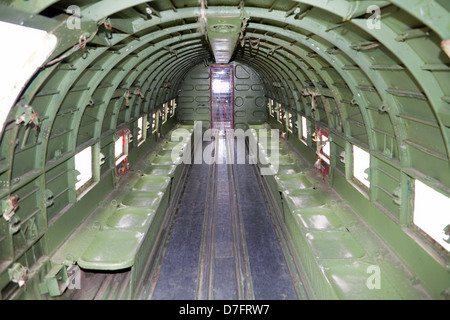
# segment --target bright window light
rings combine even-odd
[[[226,80],[214,79],[212,82],[212,91],[219,94],[222,93],[226,93],[230,92],[231,88],[231,82]]]
[[[115,157],[116,159],[120,157],[124,154],[124,145],[125,141],[124,136],[120,136],[115,142]]]
[[[25,85],[39,67],[43,64],[53,51],[57,43],[57,38],[52,34],[50,34],[45,31],[0,21],[0,42],[2,45],[0,52],[0,123],[0,132],[2,131],[2,127],[9,112]]]
[[[450,198],[437,191],[418,180],[415,180],[414,210],[413,217],[413,223],[421,229],[448,251],[450,251],[450,244],[444,240],[449,240],[449,236],[445,234],[444,230],[450,223]]]
[[[354,145],[353,146],[353,175],[357,180],[363,184],[368,187],[370,187],[370,182],[367,180],[368,176],[366,172],[365,172],[369,167],[370,169],[370,154],[366,151]]]
[[[302,125],[302,137],[306,142],[307,138],[308,131],[307,128],[307,119],[303,116],[301,117]]]
[[[176,103],[176,99],[173,99],[172,102],[172,116],[174,116],[176,112],[177,105]]]
[[[75,170],[81,173],[77,176],[78,181],[75,185],[76,190],[77,190],[84,186],[88,182],[92,179],[92,147],[88,147],[75,155]]]
[[[125,130],[125,133],[118,138],[115,142],[115,155],[116,163],[115,161],[116,166],[118,165],[127,158],[128,152],[129,132]]]
[[[292,114],[290,113],[288,113],[288,125],[291,132],[292,132],[293,126]]]
[[[173,110],[172,104],[172,100],[170,100],[170,102],[168,106],[168,110],[167,112],[170,117],[172,117],[172,108]]]
[[[139,141],[143,139],[143,131],[144,133],[143,124],[143,117],[140,117],[137,122],[138,130],[137,138],[138,140]]]
[[[282,123],[283,118],[282,105],[278,103],[277,104],[277,118],[278,122]]]
[[[152,128],[152,132],[153,134],[156,130],[156,115],[154,112],[152,115],[152,125],[151,123]]]
[[[172,116],[173,118],[174,112],[174,106],[173,108],[174,103],[172,102],[175,100],[171,99],[173,100],[170,100],[168,112],[171,118]]]
[[[328,141],[327,140],[323,148],[322,149],[322,153],[326,155],[329,159],[330,157],[330,142]]]
[[[317,135],[317,151],[319,156],[328,164],[330,164],[330,144],[328,136],[328,132],[318,127],[317,126],[315,134]]]

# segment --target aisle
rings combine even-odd
[[[182,299],[271,299],[275,300],[288,299],[297,299],[296,292],[262,192],[253,165],[247,164],[227,164],[232,150],[236,148],[232,140],[219,139],[214,142],[204,143],[203,148],[209,148],[214,150],[216,158],[215,164],[211,165],[205,163],[192,165],[178,209],[159,265],[145,289],[145,298],[158,300],[169,299],[177,300]],[[215,143],[215,148],[211,148],[210,143]]]

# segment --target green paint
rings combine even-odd
[[[148,226],[144,243],[137,243],[132,231],[122,233],[124,248],[108,258],[122,267],[133,266],[132,287],[136,288],[143,261],[156,249],[152,246],[166,217],[139,210],[112,215],[108,197],[124,181],[116,172],[114,157],[114,136],[119,129],[129,129],[134,139],[129,148],[128,160],[132,168],[140,167],[141,161],[155,152],[175,124],[201,120],[206,129],[210,126],[209,69],[211,62],[232,64],[235,72],[235,126],[242,129],[267,123],[285,132],[294,153],[282,154],[279,177],[266,177],[266,183],[276,196],[274,201],[286,220],[286,228],[300,257],[297,262],[305,267],[312,298],[359,298],[368,293],[364,287],[353,286],[352,294],[342,284],[366,278],[367,260],[350,265],[328,257],[341,251],[358,260],[361,246],[367,251],[371,242],[354,229],[355,242],[341,231],[349,216],[334,209],[314,211],[300,206],[330,205],[330,198],[296,188],[298,182],[309,191],[313,169],[317,156],[312,135],[316,125],[330,131],[331,143],[330,175],[326,180],[365,222],[371,232],[377,234],[408,269],[413,280],[409,285],[395,281],[366,296],[372,298],[423,298],[397,288],[422,286],[433,300],[448,297],[449,286],[448,255],[419,232],[412,223],[414,188],[413,179],[420,179],[450,197],[449,60],[440,43],[450,37],[448,26],[450,14],[444,0],[428,1],[391,0],[387,1],[282,1],[210,2],[205,10],[206,24],[201,30],[200,6],[197,0],[185,1],[179,9],[175,1],[84,1],[80,6],[80,28],[71,28],[78,17],[65,11],[66,3],[46,0],[32,1],[0,0],[0,20],[48,31],[58,38],[57,47],[47,62],[28,82],[16,105],[3,107],[7,118],[1,126],[0,151],[0,287],[4,298],[36,298],[35,293],[52,296],[63,290],[65,274],[60,264],[68,259],[63,248],[69,248],[73,257],[80,257],[98,234],[96,249],[86,251],[87,260],[101,256],[113,233],[83,232],[76,230],[96,216],[109,228],[125,229],[126,216],[130,226]],[[82,197],[75,189],[74,155],[89,146],[93,149],[92,183]],[[363,191],[353,181],[352,147],[355,143],[371,153],[371,189]],[[148,120],[171,99],[175,99],[179,109],[163,126],[160,118],[156,118],[156,130],[148,129],[145,142],[137,146],[137,118],[146,115]],[[144,167],[142,172],[170,177],[174,186],[183,181],[184,168],[167,165],[167,152],[152,161],[155,167]],[[370,4],[378,5],[382,13],[381,28],[369,29],[367,22],[371,15],[367,10]],[[369,249],[368,254],[390,278],[395,280],[398,270]],[[18,265],[29,269],[26,287],[11,287],[10,274],[20,274]],[[308,118],[307,144],[301,143],[301,116]],[[159,176],[155,184],[142,180],[138,186],[159,188],[167,181]],[[269,100],[282,107],[275,110],[276,119],[267,115]],[[321,220],[330,230],[329,238],[314,228]],[[291,134],[287,131],[289,112],[296,123]],[[135,193],[127,199],[133,203],[145,201]],[[172,189],[161,202],[176,197],[177,191]],[[8,201],[17,195],[19,205],[14,209]],[[306,161],[301,167],[297,162],[297,151]],[[337,247],[326,247],[326,241],[332,241]],[[66,241],[78,232],[82,237]],[[325,266],[324,272],[316,268],[317,264]],[[280,190],[285,198],[281,203]]]

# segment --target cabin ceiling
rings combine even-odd
[[[450,193],[450,99],[449,72],[450,6],[447,0],[426,1],[394,0],[387,1],[313,0],[298,1],[288,0],[165,0],[149,1],[83,0],[74,5],[73,1],[36,0],[32,1],[0,1],[0,20],[47,31],[57,37],[57,44],[53,52],[27,82],[14,104],[3,107],[1,166],[4,174],[18,160],[23,164],[9,173],[8,181],[27,175],[37,174],[50,164],[71,156],[84,145],[98,141],[105,135],[141,114],[148,113],[156,106],[176,97],[185,76],[195,65],[236,61],[254,69],[263,79],[266,97],[321,123],[337,136],[366,148],[374,155],[416,176],[428,179],[445,191]],[[27,113],[38,115],[39,130],[32,134],[15,126],[17,119]],[[381,19],[379,26],[370,5],[380,9]],[[130,106],[123,117],[116,116],[125,105]]]

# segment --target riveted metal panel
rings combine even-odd
[[[266,102],[265,93],[259,77],[250,67],[237,63],[231,63],[235,71],[235,84],[234,88],[235,102],[235,128],[247,128],[248,124],[259,124],[266,121]],[[207,66],[202,64],[195,67],[187,76],[181,87],[181,91],[178,98],[179,108],[179,121],[203,121],[205,126],[209,127],[209,113],[208,109],[209,105],[209,96],[204,95],[204,89],[209,88],[209,74]]]

